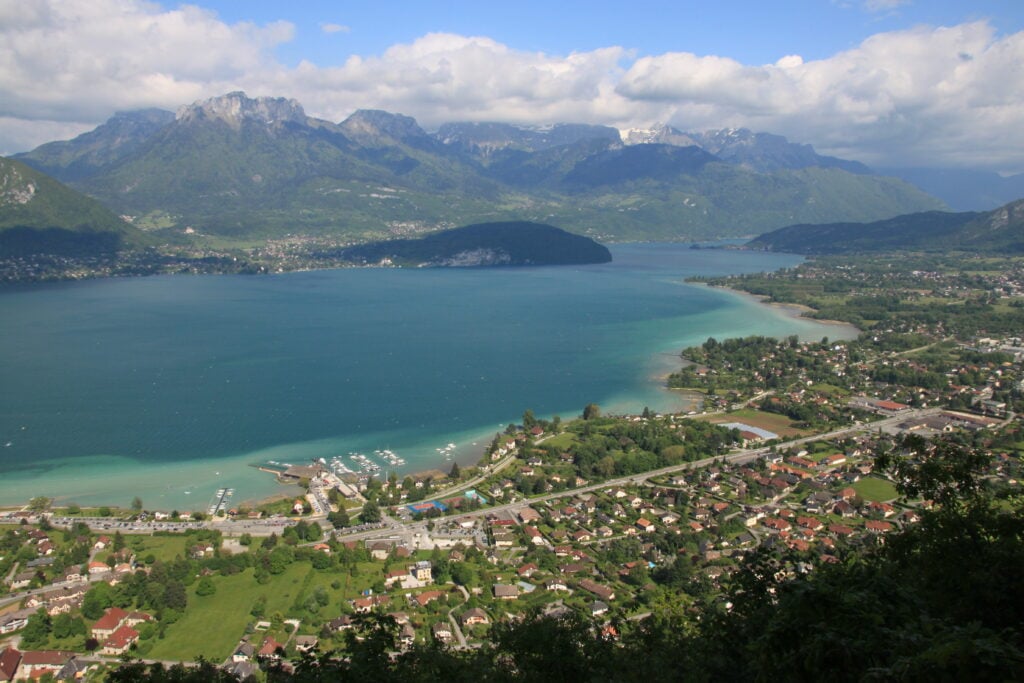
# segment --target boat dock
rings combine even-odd
[[[219,513],[227,511],[227,508],[234,493],[234,489],[228,488],[220,488],[211,499],[208,511],[209,516],[215,516]]]

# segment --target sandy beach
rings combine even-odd
[[[729,293],[736,296],[776,310],[791,318],[808,320],[837,328],[838,333],[834,338],[843,339],[854,339],[863,331],[852,324],[842,321],[814,318],[808,315],[816,310],[803,304],[776,302],[768,301],[768,297],[763,295],[756,295],[735,288],[706,285],[710,288]]]

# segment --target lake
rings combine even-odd
[[[679,244],[632,244],[612,246],[613,263],[592,266],[478,269],[344,269],[261,276],[172,276],[9,287],[0,291],[0,504],[15,504],[39,494],[77,503],[126,505],[138,494],[148,508],[203,510],[217,488],[234,487],[237,501],[255,499],[285,490],[250,464],[270,460],[300,464],[312,459],[388,448],[407,460],[400,474],[451,465],[437,449],[455,442],[452,459],[474,463],[495,433],[530,409],[538,416],[574,417],[591,401],[611,413],[686,408],[680,396],[663,389],[663,376],[677,367],[679,350],[707,339],[755,334],[848,337],[850,329],[803,320],[726,291],[684,283],[688,276],[775,270],[800,263],[799,256],[726,250],[694,250]]]

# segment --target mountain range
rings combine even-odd
[[[873,174],[860,164],[817,155],[810,146],[791,143],[778,136],[733,129],[694,135],[666,127],[623,133],[614,128],[577,123],[531,129],[502,123],[451,123],[430,134],[408,116],[376,110],[358,110],[339,124],[307,116],[299,102],[282,98],[252,97],[238,91],[183,107],[175,113],[153,109],[117,114],[103,125],[72,140],[45,144],[15,158],[95,199],[159,242],[247,241],[305,235],[352,243],[414,235],[471,223],[534,220],[604,240],[693,240],[751,235],[798,222],[872,221],[910,212],[945,208],[941,202],[903,181]]]
[[[813,225],[794,225],[760,235],[746,245],[751,248],[812,255],[817,254],[863,253],[905,250],[928,252],[943,252],[958,251],[993,254],[1024,254],[1024,200],[1017,200],[992,211],[984,212],[922,212],[869,223],[837,223]]]

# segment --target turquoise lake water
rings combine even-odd
[[[350,269],[263,276],[183,276],[101,280],[2,289],[0,297],[0,504],[18,503],[38,494],[83,504],[127,504],[138,494],[149,508],[203,510],[216,488],[234,487],[236,503],[283,491],[271,478],[248,465],[267,460],[301,463],[309,459],[389,448],[408,461],[401,473],[448,466],[436,449],[454,441],[456,461],[475,462],[493,434],[531,409],[539,416],[576,417],[586,403],[597,402],[605,412],[682,409],[682,398],[663,389],[662,377],[678,366],[678,350],[710,337],[798,334],[805,338],[850,336],[849,330],[798,319],[729,292],[683,283],[689,275],[770,271],[798,264],[799,256],[690,248],[685,245],[615,245],[613,263],[595,266],[510,269]]]

